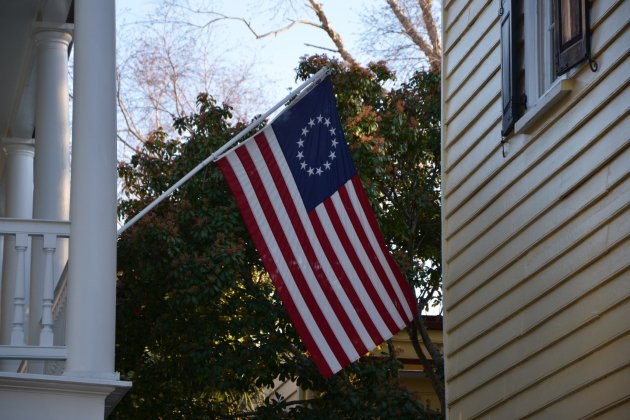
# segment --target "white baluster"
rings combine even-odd
[[[53,346],[53,319],[52,310],[54,295],[53,259],[56,249],[57,239],[56,235],[45,235],[44,239],[45,269],[44,273],[43,290],[41,328],[39,342],[40,346]]]
[[[17,262],[15,284],[15,292],[13,300],[14,309],[13,322],[13,326],[11,334],[11,345],[16,345],[21,346],[25,344],[24,335],[25,301],[25,254],[28,244],[28,235],[24,234],[16,234],[16,238],[15,247],[17,255]]]

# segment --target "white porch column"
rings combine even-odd
[[[115,0],[75,0],[73,137],[72,150],[72,172],[70,206],[71,233],[69,255],[69,274],[66,339],[68,354],[65,375],[98,378],[117,378],[114,367],[115,329],[116,246],[116,128],[115,77]]]
[[[34,152],[32,139],[10,138],[4,138],[1,146],[6,151],[5,182],[5,217],[28,219],[32,217],[33,193],[33,166]],[[0,344],[10,344],[13,326],[17,255],[15,247],[16,243],[14,235],[5,237],[1,292],[0,315]],[[0,370],[16,370],[18,363],[14,361],[0,361]]]
[[[36,130],[35,149],[33,215],[33,219],[69,220],[70,165],[69,154],[69,121],[68,110],[69,106],[68,85],[68,48],[71,38],[68,25],[53,27],[40,26],[34,35],[37,49],[37,81]],[[40,321],[42,313],[43,283],[46,262],[43,249],[44,241],[42,237],[34,237],[32,245],[32,278],[30,296],[29,344],[52,346],[52,336],[45,342],[40,342]],[[58,246],[54,255],[53,268],[55,282],[67,260],[67,243],[63,243]],[[32,368],[36,367],[36,363],[31,363]]]

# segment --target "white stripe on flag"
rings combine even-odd
[[[396,309],[396,306],[385,289],[383,282],[389,280],[380,278],[364,248],[362,242],[357,234],[342,202],[338,191],[330,197],[335,209],[343,225],[347,227],[346,230],[351,242],[354,246],[354,249],[363,265],[366,272],[368,274],[369,280],[377,291],[389,312],[400,329],[404,328],[406,324]],[[342,188],[346,188],[353,183],[349,180]]]
[[[377,256],[380,263],[385,270],[387,277],[392,285],[397,297],[404,309],[409,321],[413,318],[412,312],[396,278],[391,268],[373,231],[371,228],[366,216],[360,203],[352,182],[348,182],[346,186],[353,208],[359,219],[362,227],[367,236],[371,246]],[[401,329],[409,322],[404,320]]]
[[[317,215],[326,233],[327,238],[333,249],[342,267],[357,293],[361,302],[372,320],[380,335],[385,339],[391,337],[392,334],[382,318],[379,311],[370,297],[350,260],[338,235],[334,228],[326,210],[323,204],[319,204],[315,209]]]
[[[378,343],[373,342],[363,323],[340,283],[315,233],[309,218],[305,207],[290,170],[271,127],[269,126],[264,133],[273,154],[277,162],[296,208],[301,221],[321,267],[332,286],[335,293],[352,323],[355,327],[363,343],[367,349],[373,349]]]
[[[299,242],[297,233],[290,222],[290,218],[283,204],[280,196],[266,164],[256,142],[251,142],[247,143],[246,147],[250,154],[260,177],[261,177],[266,192],[277,216],[281,222],[280,224],[301,271],[317,303],[321,309],[323,314],[347,356],[352,361],[357,360],[360,356],[354,347],[331,306],[319,284],[304,252],[304,250]],[[293,178],[286,178],[279,181],[284,181],[287,185],[292,183]],[[301,213],[299,207],[297,213]]]
[[[323,355],[331,370],[335,372],[342,368],[319,328],[300,292],[290,271],[272,232],[249,179],[246,171],[235,152],[225,156],[234,171],[244,193],[249,206],[260,229],[264,240],[271,255],[284,281],[286,287],[308,329]]]

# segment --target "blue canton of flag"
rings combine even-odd
[[[281,114],[272,124],[278,141],[288,163],[308,212],[329,197],[356,174],[336,109],[330,78],[326,78],[310,92],[308,101],[302,100]]]
[[[227,153],[217,162],[234,196],[263,263],[269,274],[296,329],[322,375],[328,377],[368,352],[406,326],[417,313],[414,293],[389,254],[352,161],[336,109],[331,80],[328,76],[260,132]]]

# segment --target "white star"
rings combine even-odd
[[[329,158],[334,159],[335,159],[336,155],[335,152],[331,152],[329,155]]]
[[[328,127],[331,123],[329,118],[325,118],[324,126],[325,124]]]
[[[331,164],[327,161],[322,165],[324,166],[326,170],[330,170],[331,166]]]
[[[336,140],[336,139],[333,138],[331,144],[332,142],[332,147],[335,147],[335,149],[338,143]]]
[[[322,122],[323,118],[324,117],[320,114],[317,118],[316,116],[317,120],[317,122],[320,123]]]
[[[333,127],[329,129],[329,132],[332,133],[330,134],[334,136],[335,134],[336,129]]]
[[[314,173],[314,172],[313,168],[309,168],[307,172],[308,172],[309,176],[313,175]]]
[[[314,118],[313,120],[312,117],[309,121],[308,125],[311,127],[313,127],[315,124]]]
[[[299,151],[296,157],[300,160],[302,160],[304,157],[303,152],[301,151]]]
[[[321,176],[321,175],[323,172],[324,171],[320,168],[322,167],[318,167],[316,173]]]
[[[297,141],[297,144],[299,148],[303,147],[304,142],[305,141],[301,139]]]
[[[307,128],[305,126],[302,130],[302,135],[306,136],[308,133],[309,132]]]
[[[305,162],[301,162],[301,169],[306,170],[307,166],[308,166]]]

